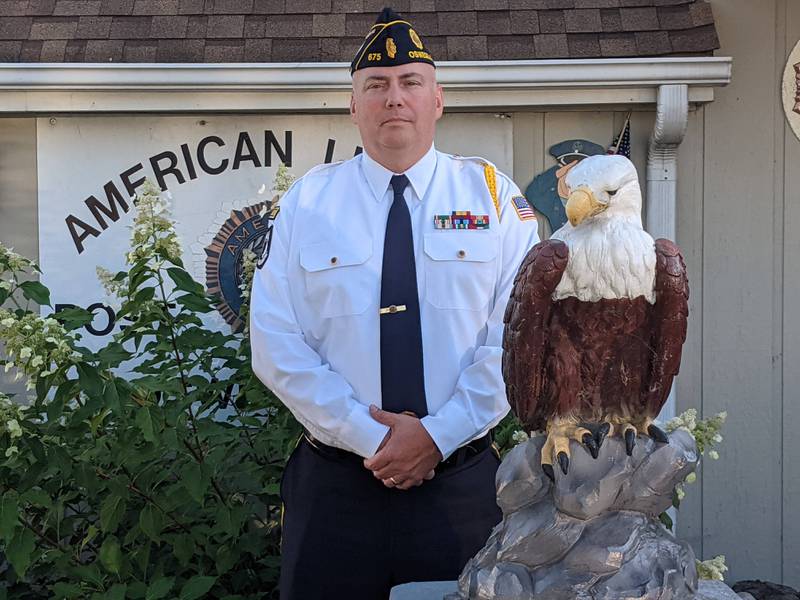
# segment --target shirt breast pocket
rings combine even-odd
[[[437,308],[450,309],[481,310],[493,297],[496,274],[499,239],[492,235],[484,235],[476,232],[455,230],[428,233],[424,235],[426,300]]]
[[[300,249],[300,263],[304,273],[306,298],[312,309],[322,317],[327,318],[361,314],[367,309],[374,295],[368,270],[365,264],[372,254],[371,244],[347,245],[324,242],[307,245]]]

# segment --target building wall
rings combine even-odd
[[[715,92],[715,101],[690,115],[689,130],[680,150],[678,240],[684,250],[691,275],[692,292],[690,330],[678,390],[678,411],[696,405],[707,417],[725,409],[729,413],[719,462],[707,461],[697,485],[687,487],[687,499],[680,512],[678,530],[704,559],[723,553],[730,568],[729,581],[760,578],[800,587],[800,464],[793,431],[800,423],[800,321],[792,310],[800,300],[800,144],[785,121],[780,100],[780,83],[787,55],[800,37],[800,4],[792,0],[720,0],[712,3],[722,46],[718,55],[734,57],[732,84]]]

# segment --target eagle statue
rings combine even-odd
[[[541,453],[541,465],[546,474],[554,480],[553,464],[557,460],[564,475],[569,471],[570,439],[582,443],[595,459],[606,436],[617,435],[624,439],[628,456],[632,453],[637,435],[648,435],[657,442],[667,443],[666,434],[653,423],[666,400],[679,366],[688,318],[688,284],[684,260],[677,246],[667,239],[654,240],[642,227],[640,189],[636,170],[631,161],[621,155],[598,155],[585,158],[570,171],[565,180],[570,194],[565,206],[568,222],[548,239],[531,248],[517,273],[504,318],[502,369],[509,403],[528,431],[546,431],[547,437]]]

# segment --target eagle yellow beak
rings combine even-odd
[[[599,213],[607,207],[607,205],[598,201],[592,192],[585,188],[580,188],[571,192],[568,198],[565,208],[567,217],[574,228],[589,217]]]

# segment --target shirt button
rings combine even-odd
[[[330,262],[332,264],[336,264],[338,261],[338,257],[334,256],[335,257],[331,257]]]
[[[466,255],[466,254],[465,250],[462,249],[457,252],[457,256],[460,258],[464,258]]]

